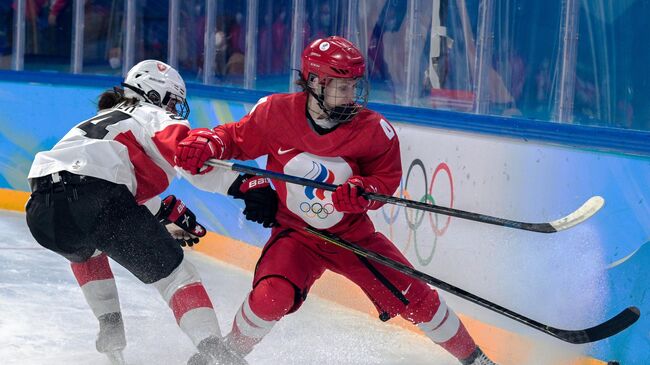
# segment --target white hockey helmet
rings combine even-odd
[[[154,60],[144,60],[132,67],[129,71],[122,85],[125,89],[125,97],[130,98],[135,98],[155,105],[174,113],[184,119],[188,118],[190,111],[189,106],[186,100],[186,86],[180,74],[172,67],[160,61]]]

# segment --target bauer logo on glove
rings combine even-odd
[[[228,193],[236,199],[240,199],[244,200],[245,206],[243,213],[248,220],[261,224],[265,227],[272,227],[276,225],[276,215],[278,208],[278,197],[276,192],[271,186],[271,182],[268,178],[255,176],[247,174],[238,177],[229,188]]]
[[[182,201],[173,195],[169,195],[162,201],[160,209],[156,216],[165,226],[174,239],[178,241],[181,246],[188,246],[190,247],[199,242],[199,238],[205,236],[206,232],[205,228],[197,222],[194,213],[190,211]]]

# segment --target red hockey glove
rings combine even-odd
[[[206,232],[205,228],[197,222],[194,213],[189,210],[182,201],[173,195],[169,195],[162,201],[161,206],[156,216],[166,227],[174,239],[182,246],[191,246],[199,242],[199,238],[205,236]]]
[[[332,195],[333,205],[337,211],[345,213],[364,213],[368,210],[370,203],[367,199],[362,196],[364,192],[364,188],[362,180],[358,177],[353,176],[347,180],[344,184],[338,186]]]
[[[240,175],[233,183],[227,193],[235,198],[244,200],[245,204],[245,208],[243,212],[247,220],[259,223],[268,228],[276,225],[276,215],[278,208],[278,197],[276,191],[271,187],[269,179],[248,174],[244,175]]]
[[[224,150],[224,145],[220,138],[212,131],[206,128],[199,128],[191,131],[186,138],[181,141],[177,147],[176,152],[175,161],[177,165],[193,174],[203,174],[212,170],[212,166],[203,166],[208,159],[215,158],[220,158]]]

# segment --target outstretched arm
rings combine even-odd
[[[251,111],[238,122],[219,125],[213,129],[201,128],[190,131],[189,135],[178,144],[175,157],[175,164],[192,174],[204,174],[213,168],[204,164],[210,159],[217,159],[226,160],[230,159],[249,160],[268,154],[268,146],[266,142],[274,132],[272,128],[268,128],[271,102],[268,97],[264,97],[253,107]]]

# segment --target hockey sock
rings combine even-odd
[[[235,316],[231,333],[227,337],[228,345],[234,350],[243,355],[250,353],[256,344],[260,342],[271,330],[275,323],[287,313],[294,306],[295,290],[292,284],[282,278],[272,277],[260,281],[245,300]]]
[[[460,360],[466,359],[475,351],[477,347],[473,340],[457,316],[438,295],[437,291],[430,290],[422,295],[420,300],[410,303],[406,309],[402,314],[403,317],[416,324],[431,340],[445,349],[455,357]]]
[[[203,340],[211,336],[222,337],[217,318],[211,301],[193,265],[184,258],[181,263],[169,276],[151,284],[158,289],[164,299],[172,310],[179,326],[188,336],[196,347]]]
[[[449,308],[442,299],[432,318],[426,322],[417,325],[434,342],[438,344],[458,359],[461,360],[468,358],[476,349],[476,345],[464,326],[454,311]]]
[[[97,318],[110,313],[120,313],[120,307],[117,288],[115,282],[114,277],[109,264],[107,255],[98,251],[96,251],[94,256],[84,262],[79,263],[73,262],[71,264],[72,271],[80,287],[89,306]]]

